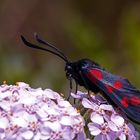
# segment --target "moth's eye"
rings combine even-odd
[[[67,68],[68,69],[72,69],[72,67],[68,65]]]

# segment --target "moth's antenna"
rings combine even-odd
[[[63,56],[58,53],[48,49],[41,47],[38,46],[27,41],[24,36],[21,35],[21,38],[25,45],[32,48],[43,50],[51,53],[59,57],[64,60],[64,61],[68,63],[69,62],[67,58]]]
[[[36,40],[40,43],[46,45],[51,48],[58,52],[58,53],[66,59],[68,60],[68,58],[57,48],[51,44],[44,40],[39,37],[37,33],[34,34]]]

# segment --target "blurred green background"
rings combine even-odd
[[[24,81],[36,87],[49,87],[59,91],[64,91],[68,85],[65,78],[64,65],[63,61],[57,57],[49,53],[27,48],[22,42],[20,38],[21,34],[25,35],[30,41],[35,43],[33,37],[33,33],[36,32],[41,36],[59,48],[72,60],[77,60],[81,58],[89,58],[97,62],[111,72],[127,77],[134,85],[140,88],[140,22],[140,2],[133,0],[112,0],[104,1],[96,0],[92,1],[68,0],[67,1],[63,0],[60,1],[56,0],[41,0],[43,1],[35,0],[26,1],[17,0],[13,1],[5,0],[1,0],[0,3],[0,71],[0,81],[7,80],[9,83],[13,83],[17,81]]]
[[[21,42],[20,35],[22,34],[27,37],[30,41],[35,43],[33,37],[33,33],[36,32],[45,39],[62,50],[69,58],[71,60],[77,60],[81,58],[88,58],[97,62],[111,72],[128,78],[136,87],[140,88],[140,15],[140,1],[130,0],[110,0],[106,1],[96,0],[87,1],[73,0],[31,0],[14,0],[14,2],[9,0],[1,0],[0,3],[0,81],[7,80],[11,85],[17,81],[23,81],[28,83],[33,87],[53,88],[55,90],[59,92],[68,91],[69,85],[65,77],[64,66],[65,65],[62,60],[55,56],[46,52],[39,51],[28,48]]]
[[[34,42],[33,33],[36,32],[45,39],[62,50],[69,58],[71,60],[77,60],[83,58],[88,58],[97,62],[111,72],[128,78],[136,87],[140,89],[140,0],[106,0],[108,1],[94,0],[85,1],[77,0],[23,0],[16,0],[12,1],[8,0],[1,0],[0,3],[0,78],[1,84],[5,79],[8,83],[13,84],[18,81],[23,81],[28,83],[33,87],[51,88],[56,91],[66,93],[69,89],[69,83],[66,79],[64,69],[64,64],[62,60],[55,56],[46,52],[39,51],[28,48],[21,42],[20,35],[22,34],[27,37],[30,41]]]

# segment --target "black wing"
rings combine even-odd
[[[140,123],[140,91],[133,86],[127,79],[121,77],[110,73],[103,69],[99,67],[95,67],[97,68],[90,68],[85,70],[87,71],[82,71],[82,75],[86,77],[84,78],[88,78],[89,81],[94,84],[101,90],[105,93],[107,97],[113,101],[117,106],[121,108],[121,109],[129,118],[138,123]]]

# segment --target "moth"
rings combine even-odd
[[[107,100],[107,101],[111,102],[121,109],[127,116],[130,119],[136,122],[136,123],[140,123],[140,91],[131,84],[128,80],[128,79],[122,77],[111,73],[107,71],[98,64],[95,62],[89,59],[83,59],[73,62],[69,61],[69,60],[64,53],[54,46],[50,44],[42,39],[36,34],[35,37],[38,43],[48,46],[48,48],[41,47],[32,43],[31,43],[24,38],[26,37],[21,36],[21,38],[25,45],[29,47],[46,51],[55,55],[61,58],[66,63],[65,66],[65,70],[67,79],[71,81],[69,82],[72,83],[72,80],[74,80],[76,84],[76,91],[78,86],[79,85],[84,87],[89,91],[96,93],[100,92],[104,94],[103,95]],[[72,87],[70,83],[70,88],[72,88]]]

